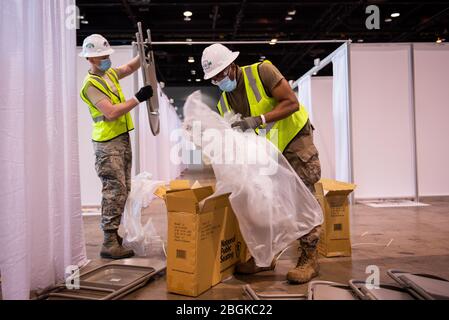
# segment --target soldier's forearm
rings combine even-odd
[[[264,115],[267,123],[275,122],[286,118],[295,112],[299,110],[299,103],[296,101],[284,100],[279,103],[273,110],[269,112]]]

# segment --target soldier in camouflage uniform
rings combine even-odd
[[[126,64],[117,68],[111,68],[111,61],[109,57],[114,51],[105,38],[96,34],[88,37],[84,40],[82,53],[80,55],[88,60],[91,67],[81,90],[81,97],[88,106],[94,123],[93,126],[92,137],[95,155],[95,167],[102,184],[102,210],[101,224],[104,234],[104,239],[100,254],[102,258],[118,259],[127,258],[133,256],[134,252],[123,247],[121,238],[118,233],[122,215],[131,187],[131,177],[132,155],[129,132],[135,129],[129,112],[142,102],[148,100],[153,94],[152,86],[146,86],[140,89],[133,98],[126,100],[122,91],[119,80],[132,74],[140,68],[140,58],[136,57]]]
[[[233,62],[238,58],[239,52],[232,52],[221,44],[214,44],[203,50],[202,63],[205,79],[211,79],[213,84],[217,85],[222,91],[221,99],[217,106],[219,113],[223,116],[226,109],[242,115],[243,119],[232,124],[232,128],[238,128],[244,131],[251,129],[256,129],[263,125],[284,121],[284,137],[290,133],[285,127],[296,125],[303,128],[289,141],[281,141],[283,145],[280,149],[293,168],[311,192],[314,193],[314,185],[321,177],[321,168],[317,150],[313,142],[313,127],[308,119],[308,115],[298,101],[297,97],[284,77],[280,72],[271,62],[267,61],[242,68]],[[299,239],[300,255],[297,266],[288,273],[287,278],[291,283],[302,283],[307,282],[317,275],[319,271],[317,259],[317,243],[319,239],[321,227],[317,226],[310,233]],[[262,268],[257,266],[252,257],[248,262],[239,264],[236,269],[237,273],[250,274],[267,270],[273,270],[276,263],[276,258],[270,267]],[[294,126],[289,128],[291,132],[295,130]]]

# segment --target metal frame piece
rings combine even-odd
[[[429,274],[412,273],[393,269],[387,271],[388,275],[412,295],[418,299],[423,300],[428,300],[449,299],[449,291],[444,293],[447,294],[443,297],[436,296],[429,292],[424,288],[420,286],[416,283],[410,279],[407,279],[406,275],[409,275],[426,278],[430,280],[435,280],[445,282],[447,282],[449,287],[449,280],[441,277]]]
[[[257,293],[249,284],[247,284],[242,287],[244,292],[245,293],[253,300],[265,300],[263,299],[271,300],[275,299],[286,300],[307,300],[307,295],[303,294],[289,294],[285,293],[275,294]]]
[[[162,261],[152,259],[134,258],[109,263],[95,268],[79,275],[80,285],[78,289],[69,290],[64,283],[49,289],[37,297],[36,300],[58,299],[89,300],[117,300],[134,291],[146,285],[149,280],[158,274],[166,270],[166,263]],[[122,285],[111,284],[107,284],[101,281],[96,281],[89,278],[102,272],[107,273],[109,269],[133,270],[143,273],[138,278]]]
[[[156,76],[154,55],[152,50],[151,33],[149,29],[147,31],[147,40],[144,39],[142,24],[141,22],[137,22],[138,30],[136,36],[137,42],[135,42],[140,59],[143,81],[145,86],[151,85],[154,91],[153,97],[146,101],[149,121],[150,127],[152,132],[154,136],[158,135],[160,131],[159,106],[158,95],[158,84]],[[145,52],[145,46],[149,45],[149,49],[147,55]]]

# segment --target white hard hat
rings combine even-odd
[[[93,34],[86,38],[83,43],[83,51],[78,56],[86,58],[94,57],[98,57],[111,55],[114,51],[109,44],[109,42],[102,36],[98,34]]]
[[[214,44],[204,49],[202,57],[202,65],[204,73],[204,79],[207,80],[212,78],[222,71],[233,62],[236,60],[240,53],[238,52],[231,52],[228,48],[221,44]]]

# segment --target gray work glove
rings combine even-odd
[[[238,121],[232,124],[231,127],[233,128],[240,129],[243,131],[247,131],[245,130],[251,129],[255,130],[256,129],[262,125],[262,118],[259,116],[255,117],[249,117],[245,118],[241,121]]]

